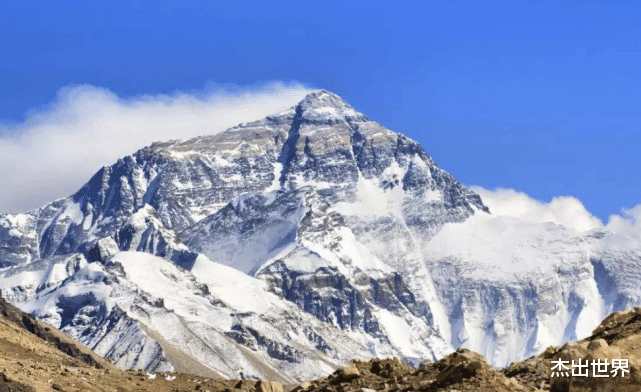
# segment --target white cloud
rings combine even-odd
[[[634,237],[641,239],[641,204],[639,204],[634,207],[629,209],[623,209],[621,215],[611,215],[605,228],[609,231]]]
[[[499,188],[492,191],[479,186],[471,186],[470,189],[479,194],[494,216],[505,216],[518,218],[524,221],[539,223],[551,222],[569,227],[579,231],[585,231],[595,229],[601,229],[641,240],[641,203],[631,208],[622,208],[620,214],[614,214],[610,215],[606,224],[589,212],[577,198],[570,196],[556,196],[549,202],[537,200],[524,193],[513,189]]]
[[[551,222],[569,227],[579,231],[585,231],[603,227],[601,220],[589,212],[577,198],[570,196],[556,196],[549,202],[539,201],[522,192],[511,189],[499,188],[492,191],[475,185],[469,188],[479,194],[493,215],[515,217],[526,221],[538,223]]]
[[[217,133],[240,123],[251,121],[282,111],[294,105],[312,90],[300,84],[271,83],[249,89],[213,87],[199,93],[178,92],[171,95],[142,96],[124,99],[106,89],[88,85],[72,86],[61,89],[55,101],[44,109],[31,112],[25,122],[17,125],[0,125],[0,212],[21,212],[38,207],[55,199],[68,196],[83,185],[100,167],[114,163],[118,158],[131,153],[157,140],[184,138]]]

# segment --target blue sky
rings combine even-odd
[[[371,1],[275,2],[182,1],[43,2],[36,1],[3,2],[0,6],[0,123],[0,137],[19,137],[26,119],[60,100],[59,90],[71,85],[86,84],[106,89],[122,99],[180,91],[200,95],[227,85],[241,90],[276,81],[332,90],[373,119],[420,142],[437,163],[467,185],[513,188],[545,202],[558,195],[573,195],[582,201],[586,208],[601,219],[641,203],[641,22],[641,1],[419,1],[395,3]]]

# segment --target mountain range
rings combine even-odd
[[[310,94],[289,110],[209,136],[154,143],[101,169],[74,194],[23,214],[0,214],[0,285],[4,298],[24,311],[52,325],[124,369],[172,370],[214,377],[268,379],[290,383],[324,376],[353,359],[396,357],[413,366],[428,358],[437,360],[459,348],[473,349],[499,368],[543,351],[546,347],[587,337],[607,314],[640,304],[641,248],[637,239],[602,230],[582,232],[554,223],[539,224],[492,214],[481,198],[439,167],[418,143],[368,119],[335,94],[322,90]]]

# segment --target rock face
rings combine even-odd
[[[158,370],[189,366],[208,374],[289,382],[326,375],[350,359],[395,356],[411,364],[438,359],[462,346],[483,354],[491,364],[502,365],[541,352],[547,346],[586,336],[607,313],[640,303],[641,251],[637,240],[600,232],[579,233],[555,224],[538,225],[492,215],[479,197],[437,166],[418,143],[371,121],[333,93],[322,90],[309,95],[290,110],[210,136],[156,143],[99,170],[76,194],[24,214],[0,215],[0,284],[5,298],[43,320],[49,322],[126,368]]]

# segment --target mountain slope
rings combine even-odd
[[[639,350],[641,307],[611,314],[585,340],[547,348],[541,355],[517,362],[502,370],[493,369],[480,355],[463,348],[435,362],[426,360],[416,369],[396,359],[373,359],[369,361],[357,361],[321,379],[303,381],[293,391],[387,390],[456,391],[464,390],[485,391],[537,391],[576,392],[600,390],[637,391],[641,383],[639,375],[641,353]],[[246,380],[215,380],[190,374],[162,372],[122,371],[55,329],[40,322],[0,299],[0,389],[25,392],[57,390],[80,391],[109,391],[113,390],[160,391],[193,390],[227,391],[233,388],[240,391],[282,390],[278,383]],[[587,376],[552,376],[552,368],[559,359],[570,361],[614,360],[623,358],[628,361],[624,374],[609,369],[605,372],[609,377],[594,377],[594,368],[573,369],[577,372],[587,372]]]

